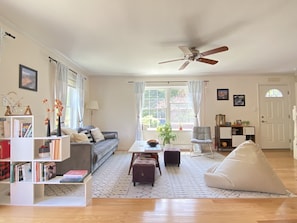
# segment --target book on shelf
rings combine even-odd
[[[60,159],[60,144],[61,140],[59,139],[54,139],[50,141],[49,144],[50,151],[51,157],[51,159],[55,160]]]
[[[44,164],[44,181],[50,180],[51,179],[55,177],[56,177],[56,163],[54,162],[47,162],[45,163]]]
[[[27,162],[28,163],[24,163],[21,167],[23,180],[26,181],[31,181],[32,179],[32,170],[31,163]]]
[[[88,170],[69,170],[69,171],[65,173],[60,181],[61,182],[83,182],[84,178],[88,175]]]
[[[60,183],[82,183],[84,180],[84,178],[62,178],[60,181]]]
[[[2,137],[6,138],[10,137],[10,122],[5,118],[0,118],[0,137]]]
[[[24,120],[14,119],[13,132],[13,137],[32,137],[32,124],[31,122],[27,122]]]
[[[0,159],[6,159],[10,157],[10,140],[1,140],[0,143]]]
[[[29,162],[21,162],[19,163],[12,163],[10,167],[10,182],[11,182],[30,181],[32,178],[32,170],[31,163]]]
[[[32,137],[32,123],[28,122],[21,122],[21,137]]]
[[[36,182],[40,182],[47,181],[55,177],[56,177],[56,163],[54,162],[36,162],[35,170],[35,180]]]
[[[0,180],[8,179],[10,176],[10,163],[8,162],[0,162]]]

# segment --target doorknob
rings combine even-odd
[[[263,123],[268,122],[263,120],[261,122]]]

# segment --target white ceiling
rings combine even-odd
[[[169,75],[195,75],[254,74],[295,73],[297,65],[297,0],[148,0],[38,0],[0,0],[0,14],[3,21],[13,25],[19,30],[45,45],[59,52],[89,75],[156,75],[160,76]],[[196,46],[201,52],[225,45],[229,47],[229,51],[207,56],[207,58],[220,60],[215,66],[199,62],[192,62],[185,70],[179,71],[182,61],[163,64],[157,62],[184,57],[178,46]]]

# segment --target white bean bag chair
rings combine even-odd
[[[212,187],[225,189],[262,192],[280,194],[287,194],[288,192],[283,184],[279,178],[275,173],[268,162],[264,154],[260,148],[252,141],[246,141],[241,144],[228,155],[221,163],[216,165],[212,167],[204,174],[204,178],[207,186]]]

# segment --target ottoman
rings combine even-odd
[[[154,186],[155,176],[156,160],[153,158],[143,158],[139,157],[134,161],[133,166],[133,173],[132,180],[135,187],[136,183],[136,182],[143,183],[151,183],[153,187]]]
[[[164,162],[165,166],[168,164],[175,164],[179,166],[180,164],[180,149],[176,148],[166,148],[164,151]]]

